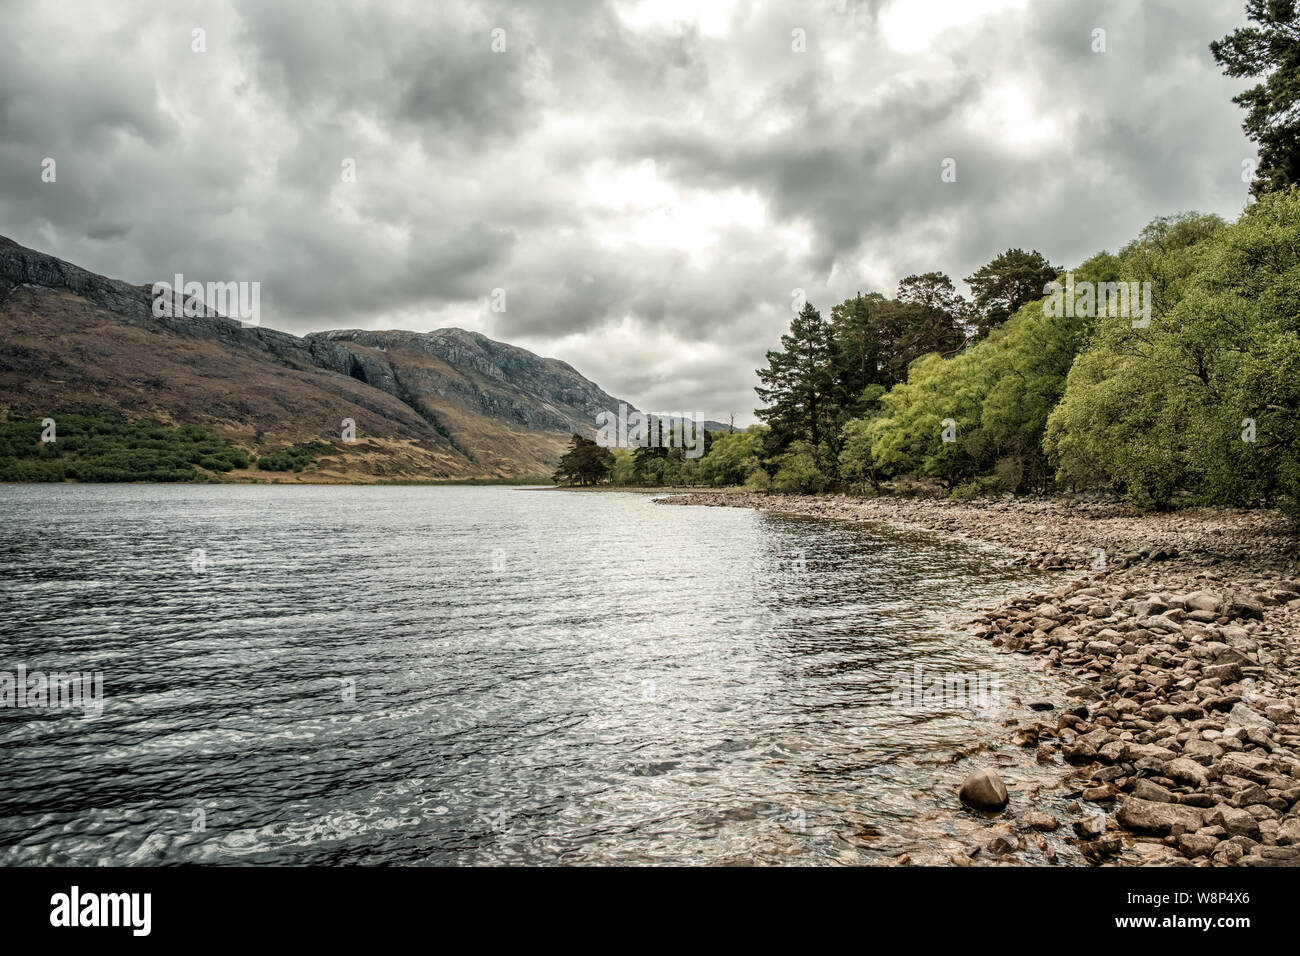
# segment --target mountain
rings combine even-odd
[[[511,477],[549,475],[574,431],[594,436],[595,414],[621,404],[566,363],[460,329],[448,328],[429,332],[344,330],[297,336],[216,316],[154,315],[152,288],[109,279],[0,237],[0,403],[15,413],[42,416],[61,410],[93,408],[171,424],[197,423],[258,454],[305,442],[331,442],[331,450],[304,480],[353,480]],[[340,438],[344,418],[355,421],[356,443],[345,444]]]

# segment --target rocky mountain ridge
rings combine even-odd
[[[324,468],[323,480],[403,479],[538,476],[552,471],[572,432],[594,435],[595,414],[621,404],[566,363],[462,329],[446,328],[428,332],[341,330],[298,336],[216,315],[185,315],[180,296],[171,314],[155,315],[152,287],[110,279],[0,236],[0,403],[14,412],[46,414],[62,408],[91,407],[168,422],[203,424],[255,450],[301,441],[338,439],[344,418],[356,422],[357,446],[341,449],[337,469]]]

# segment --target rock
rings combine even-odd
[[[1174,803],[1174,796],[1171,791],[1147,779],[1139,779],[1134,786],[1132,793],[1134,797],[1155,802]]]
[[[1108,837],[1089,842],[1080,843],[1079,849],[1086,858],[1096,860],[1119,852],[1122,846],[1121,840],[1117,837]]]
[[[1156,595],[1152,595],[1144,600],[1137,602],[1134,607],[1135,614],[1139,617],[1145,617],[1162,614],[1169,610],[1169,606]]]
[[[1283,703],[1276,703],[1265,706],[1265,716],[1276,724],[1283,724],[1293,722],[1295,718],[1295,713],[1294,709],[1291,705]]]
[[[1270,734],[1276,731],[1276,724],[1272,721],[1254,711],[1244,703],[1239,702],[1232,707],[1225,725],[1225,729],[1230,730],[1239,727],[1245,728],[1256,727]]]
[[[1244,851],[1238,844],[1222,842],[1213,853],[1213,861],[1220,866],[1234,866],[1243,858]]]
[[[1252,783],[1250,786],[1234,794],[1231,801],[1231,805],[1238,808],[1247,808],[1254,805],[1267,804],[1271,797],[1264,788],[1256,783]]]
[[[1259,823],[1253,815],[1246,810],[1234,808],[1226,805],[1220,805],[1211,812],[1205,821],[1211,825],[1220,826],[1231,836],[1244,836],[1256,841],[1260,835]]]
[[[1250,753],[1234,752],[1225,755],[1220,762],[1219,767],[1221,774],[1228,775],[1263,784],[1269,784],[1272,775],[1268,771],[1270,759],[1267,755]]]
[[[1204,821],[1203,812],[1196,808],[1129,797],[1120,807],[1117,816],[1119,823],[1127,829],[1138,832],[1165,835],[1176,829],[1182,832],[1194,832],[1201,829]]]
[[[1034,830],[1051,832],[1059,828],[1060,822],[1054,817],[1046,813],[1034,811],[1025,814],[1024,821],[1027,826]]]
[[[1210,856],[1218,846],[1220,842],[1217,837],[1209,835],[1183,833],[1177,839],[1179,850],[1189,857]]]
[[[986,850],[993,855],[998,856],[1003,856],[1016,851],[1019,847],[1019,840],[1014,837],[1003,834],[995,837],[985,846]]]
[[[1204,757],[1211,761],[1215,760],[1223,756],[1223,748],[1211,741],[1200,739],[1191,739],[1183,747],[1183,755],[1189,758]]]
[[[1055,709],[1055,706],[1052,702],[1044,700],[1031,701],[1028,707],[1032,710],[1037,711],[1049,711]]]
[[[1108,784],[1102,786],[1086,788],[1082,791],[1081,796],[1083,800],[1091,802],[1106,802],[1113,801],[1117,795],[1117,790],[1112,786]]]
[[[1080,838],[1089,839],[1101,836],[1106,831],[1106,819],[1105,815],[1098,813],[1087,816],[1073,824],[1073,829]]]
[[[1203,767],[1190,758],[1180,757],[1165,764],[1163,771],[1165,776],[1175,781],[1184,783],[1201,790],[1206,789],[1209,785],[1208,775]]]
[[[1219,597],[1208,592],[1196,591],[1186,596],[1182,603],[1187,610],[1196,610],[1215,611],[1222,602]]]
[[[1166,704],[1153,705],[1147,709],[1147,713],[1155,720],[1160,720],[1171,716],[1178,720],[1193,720],[1205,717],[1202,707],[1189,703],[1172,705]]]
[[[999,810],[1005,807],[1009,798],[1005,785],[997,773],[991,770],[981,770],[969,775],[962,784],[959,795],[962,802],[975,809],[987,811]]]
[[[1239,663],[1233,662],[1229,663],[1208,665],[1202,669],[1204,679],[1216,679],[1226,682],[1233,682],[1241,679],[1242,675],[1241,667]]]
[[[1154,615],[1145,622],[1145,626],[1150,630],[1157,631],[1166,634],[1177,634],[1181,635],[1182,629],[1180,625],[1176,622],[1163,615]]]
[[[1300,865],[1300,846],[1258,847],[1252,854],[1242,856],[1237,865],[1254,867],[1258,866],[1275,867]]]
[[[1259,602],[1248,596],[1238,592],[1231,595],[1225,603],[1225,614],[1230,618],[1263,619],[1264,609]]]

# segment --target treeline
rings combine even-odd
[[[936,302],[938,315],[970,334],[952,355],[936,349],[910,360],[904,381],[860,385],[864,340],[868,343],[867,369],[884,376],[889,363],[873,356],[873,324],[860,320],[866,296],[835,306],[828,322],[810,305],[795,319],[780,351],[771,352],[759,394],[769,403],[756,412],[768,423],[762,460],[775,485],[816,492],[835,485],[881,488],[885,482],[928,478],[961,497],[982,493],[1099,489],[1113,491],[1142,506],[1166,507],[1178,501],[1247,506],[1300,506],[1300,191],[1290,189],[1265,195],[1230,226],[1216,216],[1185,214],[1156,220],[1117,254],[1099,253],[1066,275],[1052,274],[1060,292],[1017,304],[1005,320],[984,310],[972,332],[964,310],[979,309],[980,293],[967,305]],[[988,278],[1005,273],[1005,255],[980,271]],[[1135,291],[1126,303],[1113,295],[1118,289]]]
[[[557,483],[583,486],[601,484],[624,486],[703,486],[726,487],[744,484],[751,476],[762,472],[760,457],[762,428],[755,427],[739,432],[704,431],[703,454],[692,457],[680,444],[662,447],[608,448],[600,446],[596,441],[574,434],[553,478]]]
[[[1117,253],[1101,252],[1065,274],[1034,251],[1008,250],[969,278],[973,297],[958,296],[947,276],[933,272],[903,280],[895,297],[860,295],[834,306],[827,319],[811,304],[804,305],[759,374],[762,424],[735,434],[710,433],[703,457],[689,459],[681,448],[606,449],[577,436],[556,479],[584,484],[734,486],[791,493],[886,490],[923,482],[960,497],[997,493],[1112,492],[1146,508],[1185,503],[1300,508],[1300,189],[1266,193],[1230,225],[1217,216],[1188,213],[1155,220]]]
[[[834,485],[880,486],[901,479],[931,479],[958,495],[1101,489],[1150,508],[1180,502],[1300,508],[1300,190],[1265,194],[1233,224],[1195,213],[1157,219],[1117,254],[1102,252],[1066,275],[1052,274],[1056,287],[1014,307],[1006,319],[980,308],[979,286],[973,303],[935,303],[944,334],[966,327],[967,341],[952,355],[936,349],[910,360],[904,381],[888,382],[888,335],[870,320],[870,296],[833,307],[828,322],[811,305],[799,314],[763,372],[764,464],[776,485],[815,493]],[[1005,276],[1005,255],[982,270],[986,277]],[[974,327],[962,317],[972,308],[982,311]],[[879,379],[862,386],[864,354],[867,369]]]

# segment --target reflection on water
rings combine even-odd
[[[62,709],[0,710],[0,863],[502,863],[883,862],[906,851],[918,862],[943,861],[960,836],[987,824],[953,808],[952,790],[970,763],[951,764],[956,750],[1005,735],[998,724],[1046,686],[1028,663],[944,627],[963,603],[991,598],[1030,579],[964,547],[847,524],[767,516],[740,509],[659,507],[639,494],[575,494],[494,487],[0,486],[0,588],[5,598],[0,668],[102,672],[105,712],[96,720]],[[891,703],[899,678],[920,665],[927,674],[997,674],[1000,703],[983,713],[966,706],[905,710]],[[1034,770],[1019,759],[1003,776],[1031,783]]]

